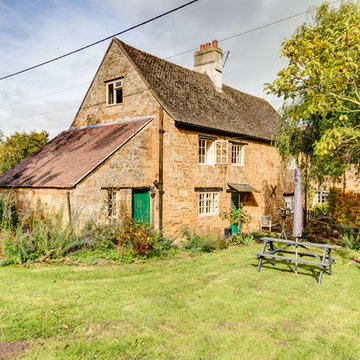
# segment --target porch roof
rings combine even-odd
[[[230,187],[230,192],[254,192],[258,193],[261,191],[259,191],[249,184],[240,184],[228,183],[229,189]]]

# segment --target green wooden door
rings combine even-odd
[[[239,209],[239,207],[242,201],[242,198],[241,193],[232,193],[231,196],[231,206],[233,206],[237,209]],[[238,233],[238,231],[237,227],[232,224],[230,224],[230,225],[232,232],[233,235]]]
[[[132,193],[132,212],[133,220],[139,222],[145,222],[150,223],[150,191],[148,190],[138,190],[134,189]]]

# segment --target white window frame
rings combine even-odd
[[[231,161],[232,165],[240,166],[244,166],[244,150],[245,146],[244,145],[236,144],[232,144],[232,146]],[[235,158],[234,156],[235,154]]]
[[[224,165],[228,164],[228,141],[224,140],[216,140],[215,143],[215,163]],[[220,150],[220,154],[219,152]]]
[[[219,193],[217,192],[200,192],[198,195],[198,212],[200,217],[205,216],[218,215],[219,211]]]
[[[292,212],[294,209],[294,196],[286,196],[284,197],[285,201],[285,208],[287,208],[291,210]]]
[[[313,207],[317,206],[315,205],[320,205],[324,204],[327,200],[329,192],[328,190],[318,189],[320,190],[316,190],[315,193],[313,200]]]
[[[106,83],[106,100],[107,106],[111,106],[118,105],[123,103],[123,80],[121,79],[119,79],[114,81]],[[121,101],[117,102],[117,91],[120,90],[121,90]],[[110,102],[110,92],[111,94],[110,86],[112,86],[112,102]]]
[[[199,164],[208,165],[213,165],[214,163],[214,141],[212,140],[203,139],[199,138]]]
[[[114,189],[108,189],[107,192],[107,215],[109,218],[113,218],[116,217],[117,213],[117,197],[118,195],[116,190]]]

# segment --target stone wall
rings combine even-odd
[[[229,211],[231,194],[226,191],[229,183],[247,183],[259,190],[259,193],[246,193],[244,201],[245,208],[251,215],[252,219],[246,230],[259,230],[259,224],[258,215],[272,215],[275,222],[279,222],[279,214],[277,209],[284,206],[283,192],[290,186],[286,180],[286,166],[280,159],[276,151],[270,144],[247,140],[241,140],[246,142],[244,153],[244,166],[231,165],[231,146],[229,142],[228,155],[228,165],[209,165],[199,164],[199,143],[198,132],[180,129],[175,126],[174,122],[169,116],[165,116],[165,126],[164,143],[165,147],[164,158],[164,228],[166,232],[177,235],[187,226],[196,230],[224,233],[224,228],[229,226],[229,222],[221,219],[220,215],[198,216],[198,193],[194,191],[194,187],[220,187],[224,188],[219,193],[219,212]],[[230,140],[230,138],[217,135],[217,140]],[[276,197],[270,193],[276,185]]]
[[[16,202],[17,211],[21,217],[29,216],[31,213],[42,214],[55,214],[63,210],[64,221],[68,221],[67,194],[67,190],[57,189],[31,188],[7,189],[2,188],[0,191],[1,196],[4,197],[8,194],[12,194]]]
[[[121,148],[106,161],[95,171],[78,184],[71,192],[71,201],[73,212],[79,216],[82,223],[91,219],[98,221],[104,221],[108,220],[107,188],[112,188],[116,190],[116,218],[122,218],[131,216],[132,210],[132,206],[131,199],[132,195],[131,188],[148,187],[152,186],[154,181],[157,177],[158,157],[157,145],[158,127],[158,119],[154,119],[151,123]],[[151,211],[151,222],[157,226],[158,222],[154,212],[155,211]],[[157,201],[158,195],[155,199],[151,199],[150,208],[158,207]]]
[[[158,104],[151,92],[127,57],[123,54],[116,42],[112,42],[87,92],[79,110],[71,127],[77,127],[102,123],[107,123],[120,120],[153,115],[158,115]],[[105,81],[123,77],[123,104],[107,105],[106,92],[106,85]]]
[[[107,221],[107,188],[117,189],[117,217],[121,220],[125,215],[131,215],[131,187],[151,187],[159,177],[158,171],[159,157],[159,114],[160,106],[130,61],[121,51],[114,41],[109,48],[97,72],[72,125],[74,127],[110,122],[145,116],[155,116],[152,122],[77,185],[74,189],[69,190],[72,213],[82,224],[89,220]],[[229,226],[229,222],[220,218],[219,214],[208,216],[198,216],[198,194],[193,188],[198,187],[221,187],[219,194],[219,213],[229,210],[231,195],[228,191],[228,183],[247,183],[259,190],[259,193],[247,193],[244,198],[244,205],[253,218],[246,230],[259,230],[258,215],[272,215],[275,223],[280,221],[277,209],[284,206],[283,192],[289,192],[291,181],[287,174],[285,165],[280,159],[276,151],[270,144],[257,141],[242,139],[246,144],[244,153],[245,161],[244,166],[231,165],[231,146],[228,147],[228,165],[199,165],[199,151],[198,132],[176,128],[174,119],[165,113],[164,122],[164,196],[163,227],[166,235],[178,236],[186,226],[199,231],[224,233],[224,228]],[[46,207],[56,211],[63,206],[68,207],[67,190],[45,189],[18,189],[16,193],[20,209]],[[106,86],[105,82],[123,76],[123,103],[110,106],[106,104]],[[159,193],[155,190],[155,196],[150,203],[151,223],[158,227]],[[216,136],[220,140],[231,140],[223,136]],[[276,196],[270,194],[275,186]]]

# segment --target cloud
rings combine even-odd
[[[41,1],[14,0],[10,2],[0,2],[0,75],[4,75],[55,57],[122,30],[186,2],[185,0],[153,0],[89,0],[79,1],[63,0]],[[242,32],[252,28],[305,10],[311,5],[321,5],[321,0],[304,0],[300,2],[295,0],[201,0],[196,3],[168,16],[123,35],[120,39],[143,50],[164,58],[192,48],[196,48],[202,43],[216,39],[220,40],[230,35]],[[43,98],[5,108],[3,106],[55,92],[84,83],[90,83],[110,42],[106,42],[69,57],[29,72],[0,82],[0,128],[6,135],[18,129],[46,129],[53,136],[70,125],[76,110],[65,110],[73,107],[77,108],[86,92],[86,86],[81,86]],[[224,51],[231,51],[224,72],[224,82],[243,91],[264,97],[263,84],[272,81],[285,62],[279,58],[280,45],[285,35],[289,37],[307,17],[303,16],[255,32],[220,43]],[[170,60],[192,69],[193,63],[192,52]],[[280,106],[280,100],[266,96],[275,107]]]

